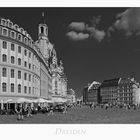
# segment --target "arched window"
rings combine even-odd
[[[14,85],[15,84],[11,83],[11,92],[14,92]]]
[[[12,42],[11,47],[11,51],[14,51],[15,50],[15,46]]]
[[[15,38],[15,32],[11,31],[11,38]]]
[[[21,58],[18,58],[18,65],[21,65]]]
[[[8,36],[8,30],[7,29],[3,29],[3,34],[4,36]]]
[[[15,62],[15,57],[13,56],[11,56],[11,63],[14,64]]]
[[[5,77],[7,76],[6,68],[3,68],[2,71],[2,76]]]
[[[2,61],[5,62],[7,61],[7,56],[8,55],[4,54],[2,56]]]
[[[24,86],[24,93],[27,93],[27,86]]]
[[[11,69],[11,78],[14,78],[14,69]]]
[[[3,41],[3,49],[7,49],[7,42],[5,41]]]
[[[2,83],[2,91],[5,92],[6,92],[7,88],[7,87],[6,83]]]
[[[21,41],[22,41],[22,35],[20,34],[18,34],[18,40]]]
[[[21,84],[18,84],[18,93],[21,93]]]
[[[41,33],[44,33],[44,29],[45,28],[41,27]]]
[[[21,46],[18,46],[18,53],[21,53]]]
[[[18,79],[21,79],[21,71],[18,71]]]

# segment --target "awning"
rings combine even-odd
[[[64,103],[66,102],[66,100],[61,98],[52,98],[52,100],[53,102]]]
[[[34,99],[33,102],[36,103],[52,103],[52,100],[48,100],[41,98],[37,98],[39,99]]]
[[[29,99],[23,98],[19,98],[15,99],[12,99],[6,102],[9,103],[32,103],[33,101]]]

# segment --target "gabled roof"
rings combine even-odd
[[[121,78],[119,85],[134,84],[137,86],[139,86],[139,82],[138,84],[135,80],[133,80],[130,78]]]
[[[101,85],[101,87],[111,87],[118,86],[118,85],[120,78],[116,78],[114,79],[104,80]]]
[[[101,83],[94,81],[88,86],[88,90],[89,90],[96,86],[96,87],[100,85]]]

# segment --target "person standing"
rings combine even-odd
[[[20,112],[20,105],[16,105],[18,106],[15,108],[15,111],[17,115],[17,120],[20,120],[21,119]]]
[[[67,113],[67,107],[68,106],[64,105],[63,112],[64,113],[62,114]]]
[[[27,110],[27,117],[31,117],[32,116],[31,112],[32,110],[30,105],[28,105]]]
[[[17,115],[17,120],[23,120],[23,108],[21,104],[19,105],[17,105],[17,107],[15,111],[16,111]]]

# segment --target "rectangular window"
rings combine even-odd
[[[24,93],[27,93],[27,86],[24,86]]]
[[[14,69],[11,69],[11,78],[14,78]]]
[[[24,73],[24,80],[27,80],[27,73]]]
[[[31,87],[29,87],[29,94],[31,94]]]
[[[31,81],[31,74],[29,74],[29,81]]]

